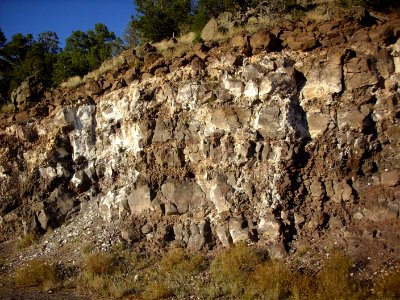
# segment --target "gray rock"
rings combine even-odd
[[[205,202],[205,196],[199,185],[195,182],[190,181],[178,182],[170,182],[172,181],[162,184],[161,191],[167,202],[168,202],[176,206],[177,213],[182,214],[189,212],[194,212],[197,210],[202,208]]]
[[[148,211],[152,210],[152,205],[151,201],[150,188],[146,185],[141,185],[132,190],[132,192],[128,195],[127,199],[128,203],[131,213],[135,215],[139,215]]]
[[[279,138],[282,134],[281,125],[280,125],[282,118],[280,108],[276,106],[267,106],[269,107],[262,108],[259,113],[257,128],[261,134],[265,138],[274,139]]]
[[[232,239],[233,243],[237,243],[247,241],[249,238],[249,230],[248,228],[244,228],[243,224],[243,220],[239,219],[234,219],[229,221],[229,232]]]
[[[90,189],[92,182],[90,178],[88,176],[85,171],[82,170],[75,173],[72,178],[71,181],[75,186],[79,192],[84,192]]]
[[[232,239],[229,232],[227,224],[219,224],[221,225],[217,225],[215,231],[218,238],[221,243],[224,247],[228,247],[231,245],[232,241]]]
[[[20,86],[12,92],[11,96],[11,100],[14,105],[18,110],[22,110],[26,109],[29,105],[39,101],[43,96],[44,90],[42,84],[36,80],[34,76],[30,76],[22,82]]]
[[[218,24],[215,18],[211,18],[202,30],[201,36],[204,41],[213,41],[218,31]]]

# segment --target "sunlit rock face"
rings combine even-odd
[[[44,231],[69,221],[90,202],[96,208],[89,212],[107,222],[134,228],[139,234],[136,239],[174,244],[196,250],[241,242],[268,244],[282,243],[287,250],[296,246],[296,241],[322,235],[344,238],[352,235],[350,226],[398,218],[400,171],[398,109],[399,47],[398,43],[371,48],[347,45],[334,45],[305,53],[291,49],[268,53],[257,48],[257,55],[211,51],[209,56],[176,68],[179,63],[171,62],[171,72],[154,70],[139,80],[130,80],[128,85],[105,91],[95,98],[87,97],[77,92],[74,101],[51,107],[48,115],[23,122],[10,122],[0,131],[2,141],[0,173],[2,194],[1,227],[6,238],[11,229]]]

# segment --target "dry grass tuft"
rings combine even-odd
[[[273,261],[269,261],[265,263],[257,266],[249,278],[249,283],[246,289],[245,298],[250,299],[265,297],[268,299],[289,299],[292,295],[292,285],[294,277],[295,277],[288,267],[282,262]]]
[[[109,254],[95,252],[88,255],[87,256],[85,260],[84,268],[84,272],[87,277],[92,278],[96,276],[111,274],[115,271],[113,261],[113,257]]]
[[[319,298],[329,297],[331,299],[360,299],[362,292],[360,285],[350,277],[352,266],[352,261],[340,252],[333,252],[317,276],[318,294]]]
[[[84,84],[90,80],[92,79],[96,79],[101,75],[109,71],[117,69],[126,63],[126,62],[125,58],[121,55],[118,56],[110,59],[103,62],[99,68],[90,72],[84,76],[83,77],[77,76],[72,77],[68,78],[65,82],[61,83],[61,87],[64,88],[76,87]]]
[[[381,299],[400,299],[400,271],[396,271],[389,274],[378,281],[375,285],[375,292],[377,296]]]
[[[146,290],[143,294],[144,299],[151,300],[155,300],[168,298],[174,296],[173,292],[167,285],[162,282],[161,282],[155,281],[157,282],[150,282],[147,286]]]
[[[219,287],[221,296],[242,297],[245,288],[249,277],[256,267],[258,265],[263,261],[263,256],[254,248],[244,245],[236,245],[236,246],[218,253],[212,262],[210,267],[210,271],[213,284]]]
[[[171,40],[164,40],[158,43],[154,44],[154,45],[157,49],[158,53],[160,53],[164,58],[169,59],[173,57],[178,57],[182,55],[182,54],[191,50],[193,46],[193,40],[194,42],[196,36],[194,32],[190,32],[180,37],[175,41]]]
[[[79,76],[76,76],[68,78],[68,80],[60,84],[62,88],[67,88],[79,86],[83,84],[85,84],[84,83],[83,79]]]
[[[154,262],[146,256],[135,253],[122,253],[122,250],[116,248],[115,253],[111,254],[107,253],[99,253],[97,252],[86,255],[85,262],[82,271],[84,285],[83,288],[89,288],[99,295],[106,297],[110,297],[113,299],[120,298],[132,294],[139,294],[144,291],[147,283],[142,277],[143,270],[147,269],[154,265]],[[138,280],[140,274],[141,280]]]
[[[11,103],[7,103],[9,104],[5,104],[1,106],[0,111],[0,112],[4,114],[8,114],[14,112],[14,105]]]
[[[147,286],[144,296],[147,299],[157,299],[169,296],[174,296],[180,298],[184,298],[193,295],[193,282],[195,278],[205,267],[204,263],[205,261],[203,255],[189,253],[182,249],[176,249],[168,252],[162,257],[154,273],[150,274],[152,281]]]
[[[56,269],[46,261],[42,259],[34,259],[29,264],[18,269],[15,274],[15,281],[17,285],[31,287],[39,287],[45,290],[49,290],[54,288],[57,286],[58,280]]]
[[[38,239],[36,235],[33,233],[27,233],[27,234],[17,240],[16,245],[15,245],[17,250],[21,250],[27,248],[32,245],[37,243]]]
[[[86,82],[91,79],[97,79],[100,75],[105,73],[109,71],[117,69],[126,63],[125,58],[120,55],[103,62],[99,68],[90,72],[86,75],[83,78],[83,82]]]

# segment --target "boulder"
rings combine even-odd
[[[283,133],[281,126],[282,116],[279,106],[270,106],[261,109],[258,115],[256,126],[256,128],[264,138],[268,138],[273,139],[281,137]]]
[[[204,205],[205,201],[205,196],[201,188],[196,182],[192,181],[176,182],[168,181],[162,185],[161,190],[162,195],[166,198],[166,204],[170,203],[176,207],[177,213],[184,214],[190,212],[194,212],[199,209]]]
[[[38,82],[34,76],[30,76],[23,81],[19,87],[12,92],[11,96],[11,100],[15,107],[19,110],[24,110],[31,104],[40,101],[44,94],[44,89],[42,83]]]
[[[318,45],[318,41],[312,33],[302,32],[298,34],[292,34],[294,33],[284,35],[282,44],[292,50],[297,51],[299,50],[304,51],[309,51],[313,49]]]
[[[330,53],[327,59],[323,57],[319,57],[303,70],[302,71],[306,78],[306,82],[302,90],[302,95],[305,100],[310,100],[314,98],[326,97],[336,93],[340,93],[342,90],[342,72],[341,53]]]
[[[307,120],[308,128],[311,138],[315,138],[324,133],[328,127],[328,126],[330,122],[330,116],[322,113],[322,112],[315,110],[307,112]]]
[[[149,185],[140,185],[133,189],[132,192],[128,195],[127,199],[128,203],[131,213],[135,215],[139,215],[145,212],[152,210],[151,196],[151,192],[149,187],[147,186]]]
[[[216,35],[218,31],[218,24],[216,19],[214,18],[213,18],[208,21],[208,22],[204,27],[202,30],[201,35],[201,37],[205,42],[214,40]]]
[[[74,174],[71,180],[71,183],[76,187],[77,191],[82,192],[89,190],[92,184],[92,182],[90,178],[88,176],[85,171],[81,170]]]
[[[367,58],[363,57],[354,57],[347,62],[344,67],[344,76],[346,88],[350,90],[366,86],[374,85],[374,84],[378,83],[378,78],[375,70],[371,69],[371,62]]]
[[[392,187],[394,187],[398,185],[400,181],[400,171],[397,169],[394,170],[381,172],[381,184],[385,186]]]
[[[99,85],[97,81],[93,80],[91,80],[87,83],[86,87],[86,91],[87,95],[91,96],[95,95],[96,96],[101,94],[103,90],[102,89],[101,85]]]
[[[251,50],[248,36],[245,34],[242,34],[235,36],[231,39],[230,44],[231,48],[235,51],[237,51],[247,56],[251,55]]]
[[[135,68],[130,68],[123,76],[123,78],[126,84],[128,85],[134,81],[135,80],[139,78],[139,73],[137,69]]]
[[[281,49],[281,43],[279,39],[274,35],[267,31],[263,30],[254,34],[250,39],[250,44],[254,55],[263,51],[269,52],[282,50]]]

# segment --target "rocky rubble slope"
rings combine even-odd
[[[373,256],[383,264],[399,258],[399,236],[400,173],[399,138],[400,18],[393,16],[386,19],[374,19],[366,24],[345,19],[316,24],[286,22],[278,27],[252,35],[241,34],[224,43],[210,43],[195,46],[192,52],[167,60],[147,44],[138,52],[124,53],[125,64],[78,87],[59,89],[47,94],[37,106],[1,118],[0,123],[0,191],[0,228],[2,241],[31,232],[43,233],[52,229],[49,235],[54,242],[60,229],[70,231],[56,241],[59,247],[79,237],[107,246],[120,236],[128,242],[160,246],[180,246],[198,250],[244,242],[268,246],[272,256],[279,256],[312,246],[321,247],[338,246],[355,255]]]

